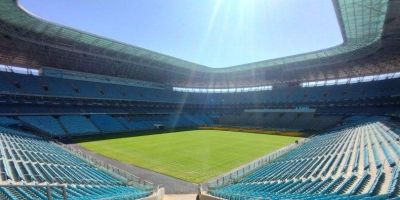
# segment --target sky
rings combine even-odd
[[[199,64],[216,68],[227,67],[259,61],[287,56],[328,48],[339,44],[343,42],[336,16],[331,0],[94,0],[20,0],[21,5],[32,13],[46,20],[126,43]]]

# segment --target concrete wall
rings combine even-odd
[[[219,120],[219,124],[223,125],[232,126],[250,126],[254,127],[267,128],[285,129],[292,130],[304,130],[308,129],[319,130],[331,127],[336,125],[342,118],[341,116],[324,116],[320,115],[318,116],[313,113],[241,113],[239,114],[227,114],[222,116]]]
[[[158,190],[154,192],[151,196],[140,199],[142,200],[160,200],[164,199],[165,192],[164,188],[159,188]]]
[[[199,195],[199,199],[202,200],[224,200],[223,198],[215,197],[210,195],[205,192],[201,192]]]

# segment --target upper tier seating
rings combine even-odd
[[[353,123],[312,138],[301,146],[274,161],[256,170],[235,183],[220,187],[210,188],[210,194],[227,199],[356,199],[372,197],[376,199],[385,199],[400,196],[399,178],[400,144],[395,139],[399,137],[384,122],[376,121],[367,122],[356,125]]]
[[[65,150],[56,144],[36,136],[26,133],[6,128],[0,127],[0,165],[1,181],[5,186],[0,187],[0,199],[9,199],[13,200],[28,199],[47,199],[46,188],[38,185],[45,186],[51,184],[55,186],[62,184],[66,184],[66,191],[68,199],[138,199],[147,196],[151,194],[151,188],[144,188],[134,187],[126,184],[123,178],[119,179],[117,175],[112,175],[94,167],[83,160]],[[62,199],[62,189],[56,188],[52,190],[52,199]]]
[[[271,91],[267,91],[251,92],[253,98],[248,98],[249,92],[237,93],[220,93],[210,94],[174,92],[170,89],[159,89],[103,83],[39,76],[26,75],[4,72],[0,72],[0,94],[20,94],[64,97],[105,99],[118,100],[130,100],[146,102],[178,103],[195,104],[240,104],[253,103],[254,99],[260,103],[296,103],[313,102],[311,103],[360,100],[389,97],[400,95],[400,88],[395,86],[400,85],[400,79],[394,79],[345,85],[335,85],[329,86],[304,88],[300,87],[280,88],[275,88]]]

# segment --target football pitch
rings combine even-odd
[[[152,134],[135,136],[131,134],[130,136],[111,139],[98,138],[84,139],[76,141],[85,148],[92,151],[122,162],[148,169],[191,182],[196,183],[201,183],[231,170],[266,154],[292,143],[299,138],[296,137],[273,135],[214,130],[193,130],[159,134]]]

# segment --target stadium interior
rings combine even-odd
[[[211,68],[43,20],[32,15],[20,6],[18,0],[0,0],[0,76],[0,199],[129,199],[160,200],[174,193],[193,193],[197,199],[211,200],[220,199],[400,199],[400,0],[332,0],[343,37],[343,43],[333,47],[308,53],[224,68]],[[138,169],[131,171],[114,160],[107,160],[80,146],[74,141],[94,140],[98,137],[120,138],[126,135],[165,134],[172,131],[193,130],[197,129],[246,131],[267,134],[300,136],[295,142],[242,163],[209,180],[182,184],[180,179],[170,185],[168,174],[158,174],[157,169]],[[158,148],[156,143],[150,148]]]

